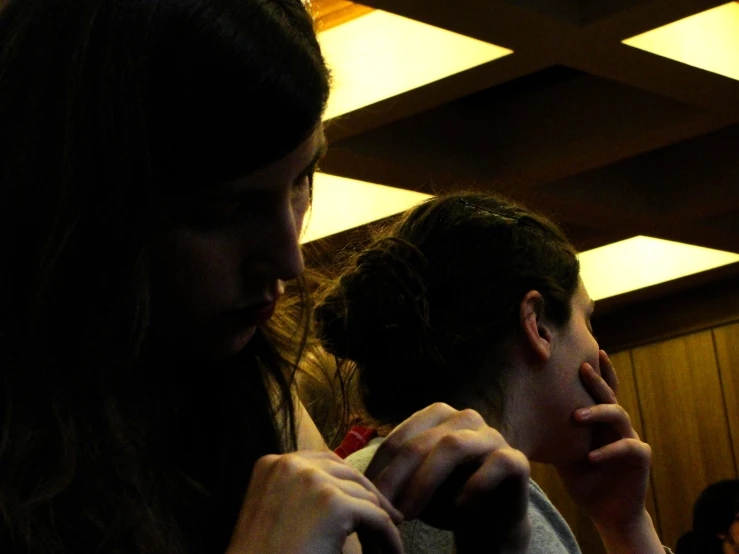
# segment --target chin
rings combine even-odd
[[[236,355],[244,349],[251,341],[255,337],[257,326],[249,327],[238,333],[232,338],[226,352],[226,357],[231,357]]]
[[[226,336],[222,336],[213,342],[205,354],[207,358],[217,362],[224,362],[238,355],[251,341],[256,333],[256,327],[250,327],[239,331],[230,333]]]
[[[592,427],[588,426],[589,427],[573,427],[570,431],[572,437],[570,443],[570,451],[566,453],[566,461],[573,462],[584,461],[587,457],[588,453],[592,450],[593,440],[593,436]]]
[[[585,460],[592,446],[592,431],[590,427],[575,427],[571,425],[566,429],[557,434],[553,434],[553,440],[547,444],[547,448],[543,449],[537,454],[531,457],[533,461],[541,463],[555,465],[566,465]]]

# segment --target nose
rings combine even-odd
[[[285,281],[297,278],[304,272],[304,261],[299,242],[300,233],[302,228],[302,217],[294,211],[289,201],[275,211],[270,219],[264,222],[264,232],[258,237],[262,244],[258,246],[262,253],[260,257],[262,261],[259,270],[268,277]]]

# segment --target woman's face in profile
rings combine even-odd
[[[589,426],[576,425],[572,419],[572,414],[577,408],[590,407],[596,403],[582,382],[580,369],[584,363],[588,363],[599,372],[599,346],[593,334],[590,320],[595,306],[581,280],[571,300],[571,318],[561,329],[556,330],[553,337],[552,354],[548,366],[538,380],[542,393],[538,408],[541,414],[542,421],[547,421],[550,432],[542,445],[541,461],[549,463],[562,463],[583,458],[590,449],[592,441],[592,432]]]
[[[319,128],[304,142],[283,158],[248,175],[207,189],[194,195],[177,208],[177,213],[155,243],[153,250],[152,318],[157,332],[177,353],[200,358],[224,360],[236,354],[251,340],[257,327],[268,320],[282,291],[282,282],[298,277],[303,270],[303,260],[299,245],[299,237],[310,201],[310,192],[315,164],[324,151],[324,132]]]

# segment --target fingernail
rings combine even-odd
[[[391,515],[394,520],[398,523],[402,522],[404,519],[403,513],[393,506],[392,508],[393,512]]]
[[[585,419],[589,417],[591,414],[591,410],[588,408],[578,409],[578,415],[581,419]]]
[[[591,451],[588,456],[591,461],[594,462],[598,461],[602,456],[602,453],[599,451]]]

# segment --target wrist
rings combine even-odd
[[[638,553],[643,554],[664,553],[664,549],[658,536],[651,517],[644,508],[637,516],[627,521],[613,522],[603,522],[593,521],[609,554],[627,554]]]

